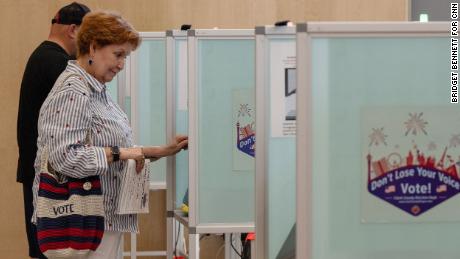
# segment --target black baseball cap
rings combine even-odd
[[[83,17],[91,10],[85,5],[80,3],[74,2],[70,4],[61,8],[56,14],[54,18],[52,19],[51,23],[63,24],[68,25],[73,24],[80,25],[82,22]]]

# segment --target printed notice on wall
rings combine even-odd
[[[362,145],[362,217],[362,222],[427,222],[460,221],[460,199],[457,194],[460,190],[459,170],[460,162],[460,115],[458,108],[424,107],[402,108],[366,108],[362,110],[362,127],[361,131]]]
[[[255,124],[254,89],[239,89],[233,91],[233,135],[233,171],[253,171],[255,166],[254,162],[255,152]]]
[[[273,41],[270,44],[270,74],[269,78],[270,86],[271,127],[271,133],[272,137],[282,137],[295,136],[296,132],[296,67],[295,44],[294,40]]]

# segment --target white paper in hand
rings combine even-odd
[[[146,160],[145,163],[144,169],[139,173],[136,172],[136,165],[135,160],[129,159],[124,171],[122,178],[121,190],[118,199],[118,203],[117,214],[126,214],[149,213],[149,177],[150,173],[149,164],[150,160]]]

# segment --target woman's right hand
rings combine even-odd
[[[179,152],[179,151],[183,149],[187,149],[188,145],[188,136],[182,135],[177,135],[169,144],[162,146],[149,146],[143,147],[143,151],[146,158],[151,159],[158,159],[166,156],[170,156],[175,154]]]
[[[187,149],[188,147],[188,136],[182,135],[177,135],[174,139],[169,145],[168,143],[167,149],[169,150],[169,154],[167,155],[173,155],[177,153],[183,149]]]

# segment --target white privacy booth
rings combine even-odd
[[[460,123],[460,106],[451,103],[450,66],[451,43],[449,23],[328,23],[297,24],[297,235],[297,259],[382,259],[386,258],[405,259],[455,259],[459,257],[460,200],[458,174],[460,154],[458,134]]]
[[[256,27],[256,134],[257,138],[256,145],[256,182],[255,186],[256,204],[256,216],[255,220],[256,232],[256,253],[255,258],[273,259],[282,258],[295,258],[296,182],[296,173],[295,169],[296,157],[295,141],[296,119],[296,88],[295,76],[296,70],[296,31],[294,26],[275,27],[271,26]]]
[[[254,115],[255,49],[254,30],[188,30],[188,112],[189,154],[188,167],[189,213],[186,219],[181,213],[175,213],[175,217],[189,228],[189,258],[199,258],[199,233],[241,233],[254,231]]]

